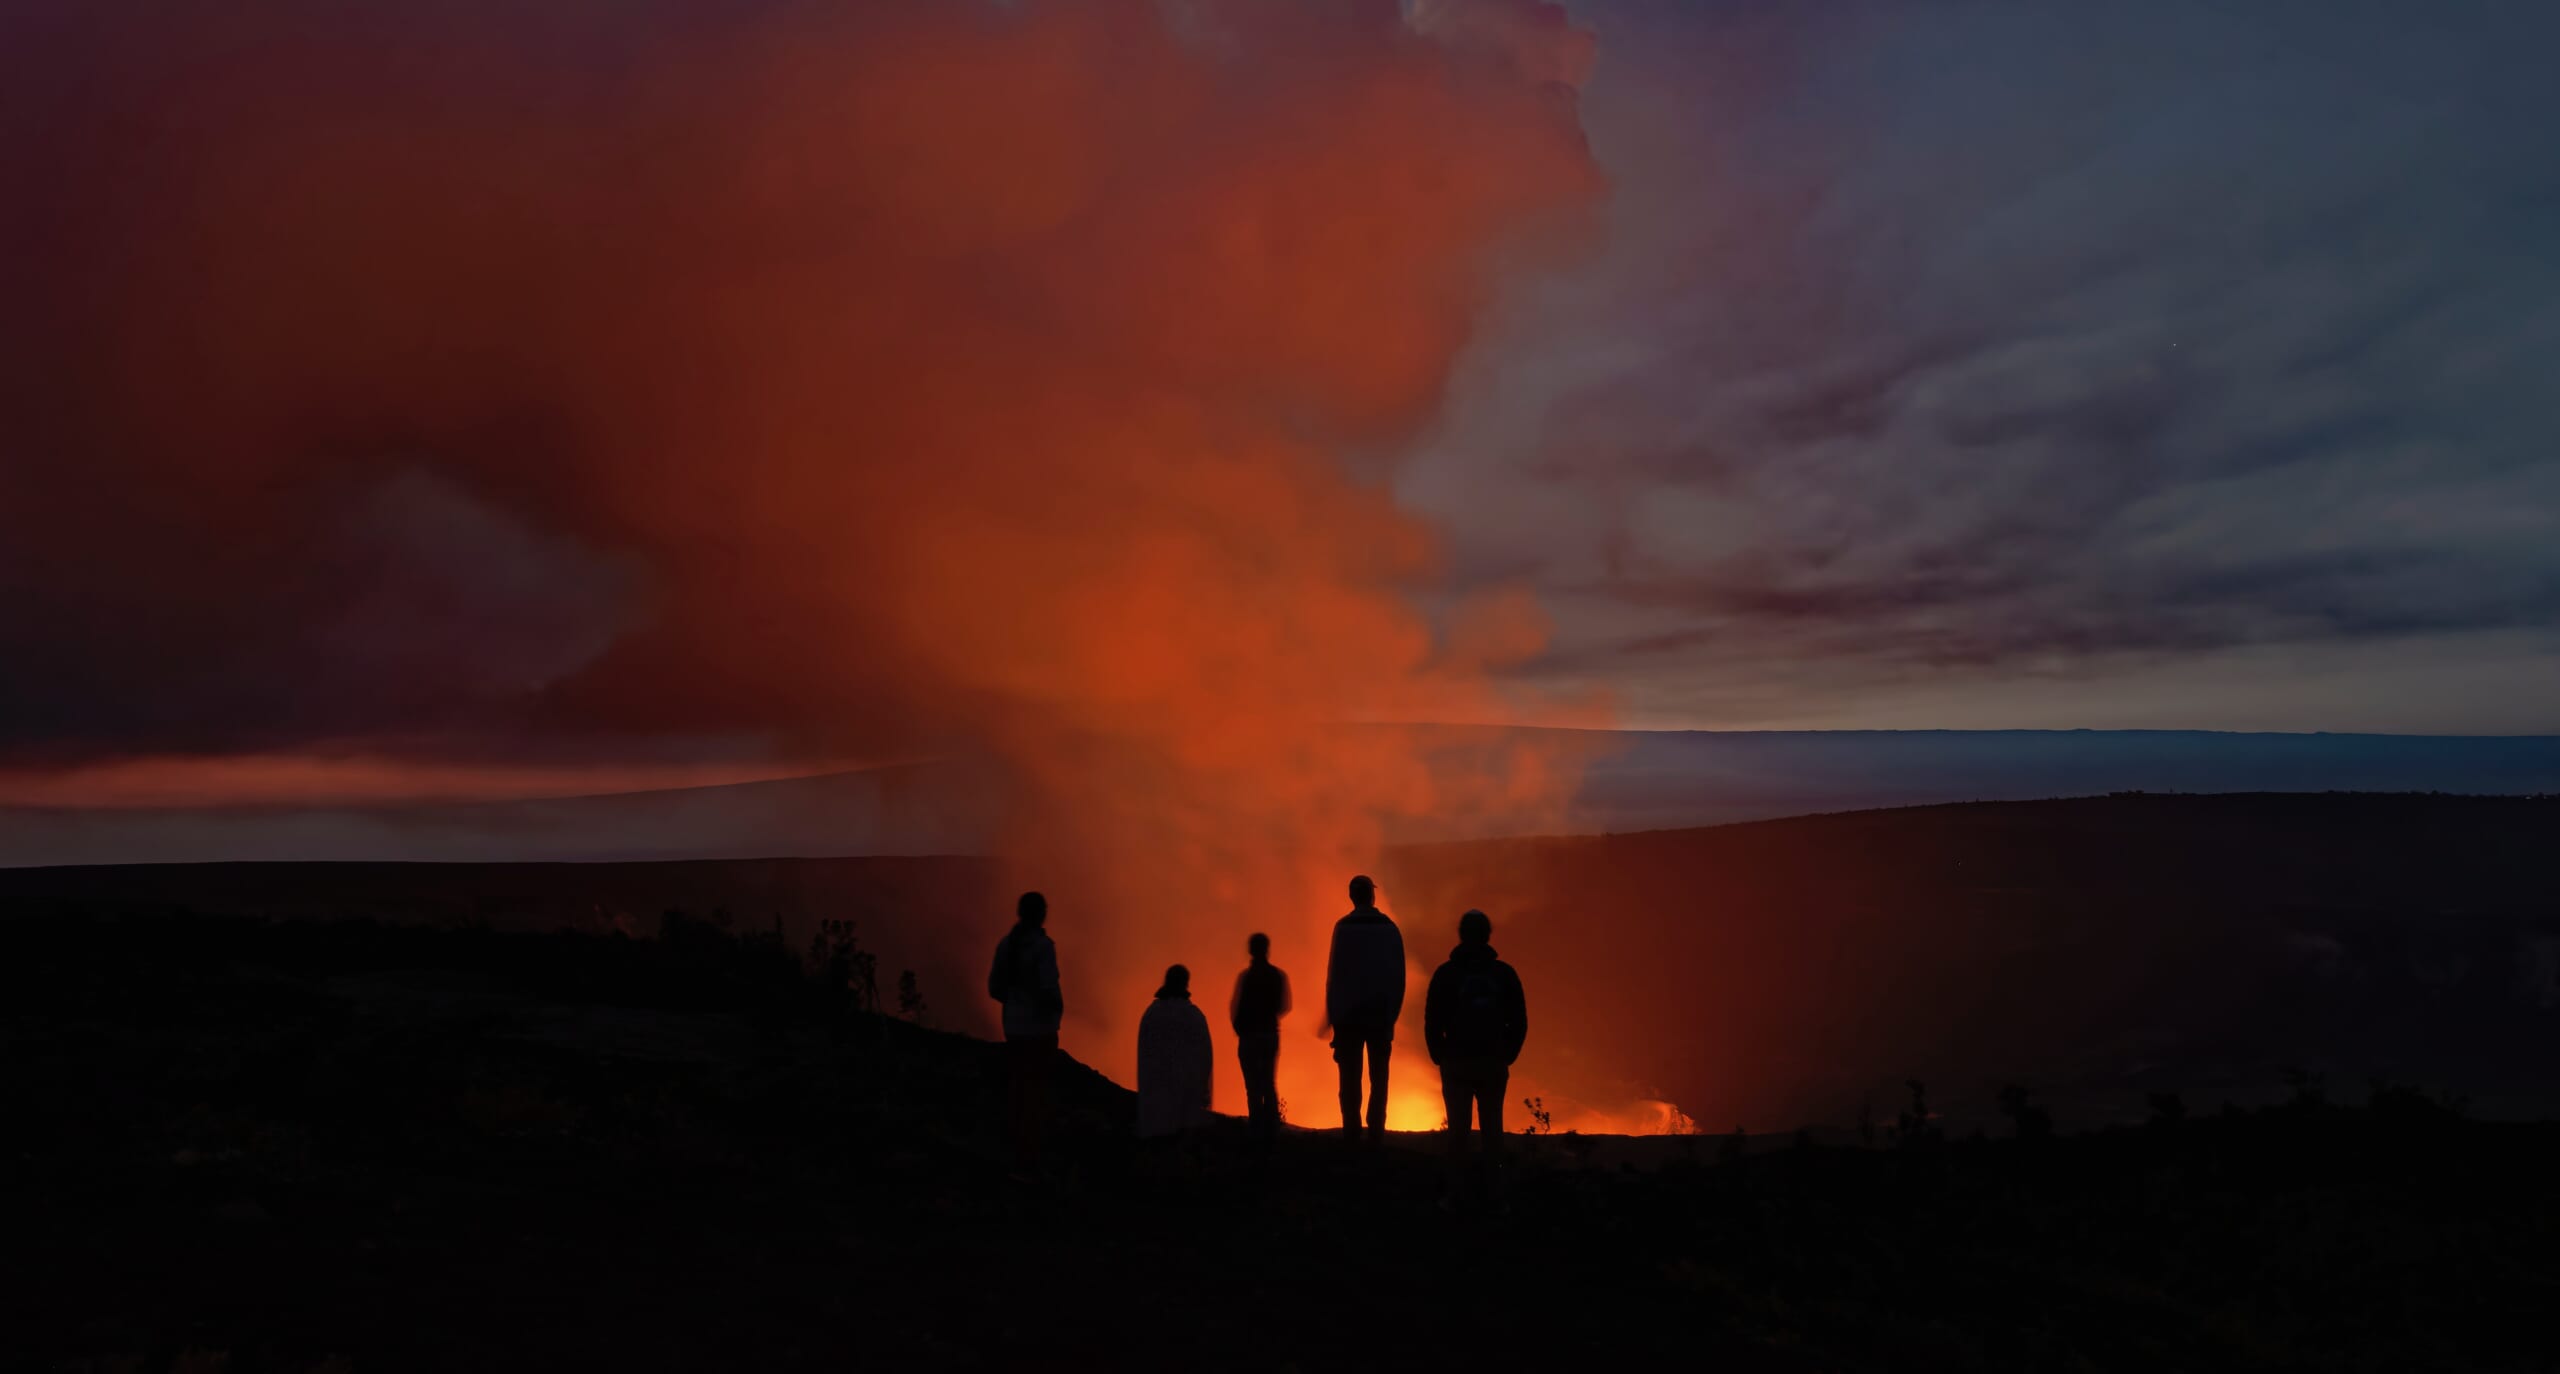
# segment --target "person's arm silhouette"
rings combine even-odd
[[[1390,1025],[1400,1019],[1405,998],[1408,973],[1405,948],[1399,927],[1389,918],[1386,922],[1387,942],[1391,950],[1391,961],[1387,966],[1390,986],[1385,1019]]]
[[[1343,925],[1338,922],[1334,929],[1328,952],[1325,975],[1323,1016],[1316,1029],[1320,1036],[1328,1032],[1337,1021],[1339,1012],[1339,987],[1345,934]]]
[[[1426,987],[1424,1014],[1424,1039],[1426,1051],[1434,1064],[1445,1064],[1448,1060],[1452,1033],[1451,1023],[1455,1010],[1451,1005],[1455,980],[1455,961],[1443,963],[1433,974]]]
[[[1524,1045],[1528,1027],[1524,987],[1515,970],[1506,981],[1504,1017],[1505,1041],[1505,1064],[1516,1062]]]
[[[1041,939],[1036,952],[1036,998],[1052,1017],[1062,1017],[1064,1008],[1061,976],[1053,939]]]

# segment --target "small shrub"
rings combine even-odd
[[[2024,1141],[2048,1140],[2053,1135],[2053,1123],[2049,1112],[2034,1101],[2035,1090],[2024,1085],[2008,1084],[2000,1088],[1997,1099],[2000,1109],[2012,1122],[2014,1138]]]
[[[1898,1116],[1893,1132],[1893,1142],[1898,1148],[1913,1149],[1937,1145],[1943,1138],[1935,1116],[1927,1106],[1924,1082],[1915,1079],[1905,1081],[1910,1095],[1910,1103]]]
[[[857,1007],[865,1011],[878,1010],[877,955],[860,947],[853,920],[831,918],[822,920],[811,946],[809,965],[811,972],[824,987],[850,992]]]
[[[2280,1077],[2290,1091],[2289,1106],[2310,1109],[2324,1107],[2328,1104],[2325,1075],[2299,1066],[2288,1066],[2281,1071]]]
[[[2469,1104],[2466,1098],[2446,1093],[2433,1093],[2415,1086],[2375,1080],[2369,1084],[2369,1108],[2377,1119],[2394,1122],[2448,1122],[2463,1119],[2467,1114]]]

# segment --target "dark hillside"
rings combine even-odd
[[[1718,1127],[1848,1119],[1864,1100],[1886,1112],[1904,1077],[1927,1077],[1958,1116],[1990,1120],[1997,1088],[2013,1081],[2038,1088],[2072,1121],[2139,1120],[2150,1093],[2175,1090],[2203,1103],[2269,1101],[2294,1070],[2359,1085],[2374,1077],[2455,1087],[2495,1114],[2560,1116],[2551,1046],[2560,1043],[2560,799],[2348,794],[2133,795],[2066,800],[1968,804],[1806,817],[1695,830],[1422,847],[1399,852],[1385,876],[1406,918],[1481,906],[1495,914],[1506,955],[1530,974],[1544,1009],[1579,1032],[1573,1048]]]
[[[1770,1370],[2545,1368],[2560,1196],[2550,1127],[2466,1122],[2420,1094],[2192,1117],[2078,1138],[1950,1142],[1924,1120],[1870,1149],[1691,1141],[1650,1172],[1592,1168],[1574,1139],[1515,1140],[1507,1209],[1444,1209],[1428,1137],[1353,1157],[1323,1138],[1292,1138],[1265,1164],[1222,1129],[1188,1155],[1143,1152],[1127,1139],[1128,1095],[1089,1074],[1072,1075],[1049,1180],[1007,1184],[995,1145],[994,1046],[861,1013],[768,945],[683,926],[666,942],[147,916],[0,927],[0,1070],[13,1113],[0,1256],[11,1274],[0,1367],[73,1370],[323,1370],[1584,1367],[1638,1358]]]

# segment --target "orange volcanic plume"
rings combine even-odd
[[[1069,1048],[1126,1077],[1135,1020],[1165,963],[1190,962],[1217,1003],[1251,929],[1269,929],[1311,1007],[1342,885],[1402,819],[1533,818],[1570,795],[1573,760],[1511,746],[1433,752],[1396,723],[1590,715],[1504,695],[1496,675],[1543,643],[1536,607],[1498,590],[1434,617],[1435,541],[1387,492],[1388,456],[1421,429],[1501,276],[1573,248],[1603,191],[1575,112],[1591,41],[1551,5],[1500,0],[1034,0],[1030,3],[455,3],[88,6],[56,0],[7,19],[0,78],[41,114],[0,135],[0,191],[33,214],[8,230],[0,275],[27,322],[7,343],[10,462],[0,475],[0,582],[19,589],[73,577],[88,616],[50,620],[30,643],[84,690],[30,704],[1,750],[62,764],[119,755],[285,758],[314,741],[370,759],[431,739],[487,763],[529,746],[611,761],[624,741],[736,737],[803,758],[991,754],[1004,764],[1004,854],[1022,882],[1049,890],[1072,987]],[[1303,1121],[1327,1116],[1331,1069],[1312,1040],[1290,1039],[1283,1086]],[[1413,1032],[1398,1123],[1438,1120]],[[1402,912],[1425,971],[1455,912]]]

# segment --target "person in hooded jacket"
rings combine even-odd
[[[1428,985],[1425,1009],[1425,1045],[1441,1076],[1451,1155],[1460,1159],[1467,1153],[1471,1115],[1481,1126],[1488,1154],[1498,1151],[1509,1071],[1525,1043],[1527,1020],[1524,989],[1516,972],[1498,957],[1490,942],[1492,924],[1484,912],[1469,909],[1459,920],[1459,943]]]
[[[1366,875],[1353,877],[1348,889],[1355,908],[1336,922],[1328,956],[1325,993],[1326,1022],[1333,1029],[1332,1045],[1339,1072],[1339,1096],[1345,1140],[1361,1141],[1361,1091],[1363,1058],[1367,1060],[1369,1083],[1366,1123],[1370,1143],[1383,1139],[1388,1107],[1389,1064],[1395,1027],[1405,996],[1405,953],[1400,931],[1392,919],[1374,905],[1375,885]]]
[[[1179,964],[1168,967],[1164,981],[1141,1020],[1138,1037],[1138,1136],[1153,1138],[1180,1135],[1209,1120],[1212,1100],[1213,1049],[1206,1018],[1191,999],[1189,969]]]

